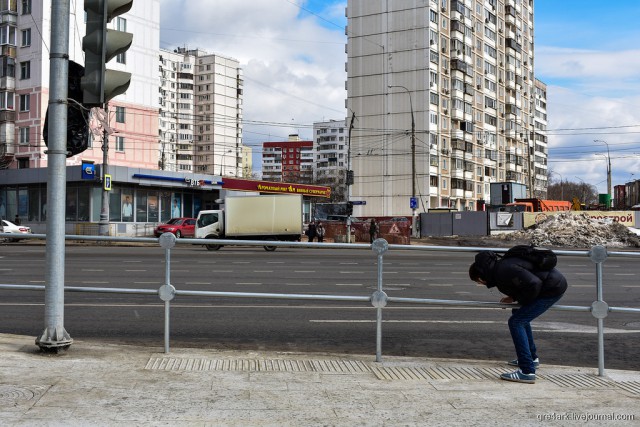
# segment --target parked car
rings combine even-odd
[[[195,230],[196,218],[172,218],[166,223],[160,224],[155,228],[154,233],[155,236],[158,237],[164,233],[169,232],[174,234],[176,238],[187,237],[195,237]]]
[[[28,234],[32,233],[30,227],[15,224],[9,221],[5,220],[1,220],[0,232],[6,233],[21,234]],[[18,241],[22,239],[16,238],[10,238],[9,241]]]

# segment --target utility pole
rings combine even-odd
[[[73,341],[64,327],[65,220],[67,135],[68,115],[68,72],[70,0],[52,1],[51,10],[50,92],[49,107],[50,120],[48,122],[49,131],[48,168],[47,200],[48,206],[46,251],[45,328],[41,335],[36,338],[36,343],[41,349],[57,351],[68,348]]]
[[[355,119],[355,112],[352,112],[351,121],[349,127],[348,134],[347,157],[347,168],[345,180],[347,188],[347,212],[346,231],[347,235],[346,240],[347,243],[351,243],[351,220],[353,205],[351,201],[351,188],[353,184],[354,180],[354,175],[351,169],[351,137]]]
[[[605,144],[607,148],[607,156],[606,154],[607,160],[607,194],[608,194],[610,198],[612,194],[612,179],[611,162],[610,155],[609,146],[607,142],[603,140],[594,140],[594,142],[601,142]],[[610,200],[608,205],[607,208],[611,208]]]
[[[108,128],[103,124],[104,128],[103,133],[103,141],[102,145],[103,157],[103,161],[101,170],[102,186],[102,190],[101,209],[99,221],[99,236],[107,236],[110,234],[109,225],[110,210],[109,201],[109,190],[110,186],[107,185],[107,179],[109,178],[108,167]],[[105,102],[104,117],[105,124],[108,124],[108,104]]]
[[[419,237],[417,234],[417,209],[416,186],[416,160],[415,137],[415,121],[411,92],[405,86],[399,85],[389,85],[388,88],[401,88],[405,90],[409,97],[411,120],[411,159],[412,165],[411,169],[412,179],[412,194],[410,202],[410,206],[412,210],[412,237]]]

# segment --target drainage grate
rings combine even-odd
[[[591,375],[583,374],[570,374],[566,375],[539,375],[540,378],[547,380],[563,388],[614,388],[616,384],[603,378]]]
[[[254,372],[323,372],[353,374],[358,373],[371,373],[371,367],[367,364],[359,361],[341,360],[306,360],[284,359],[227,359],[175,358],[151,357],[144,368],[150,370],[181,371],[231,371]]]
[[[628,382],[616,382],[616,385],[620,388],[628,392],[636,395],[640,395],[640,382],[626,381]]]
[[[481,380],[486,379],[485,375],[477,369],[466,367],[399,367],[376,367],[371,369],[378,379],[385,380]]]

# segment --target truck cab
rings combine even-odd
[[[197,218],[195,230],[195,238],[222,238],[224,235],[224,213],[220,210],[204,210],[199,213]]]

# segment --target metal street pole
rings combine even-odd
[[[45,328],[41,335],[36,338],[36,343],[41,349],[57,351],[68,348],[73,341],[64,327],[64,284],[65,262],[65,224],[67,129],[68,115],[67,108],[68,100],[68,67],[70,0],[53,0],[51,7],[50,90],[48,131],[49,131],[47,200],[48,206],[46,252],[45,321]]]
[[[416,167],[415,132],[415,121],[414,112],[412,104],[412,99],[411,92],[405,86],[399,85],[389,85],[388,88],[400,88],[404,89],[407,93],[409,97],[410,104],[411,122],[411,153],[412,167],[411,171],[412,175],[412,200],[416,201]],[[417,234],[417,205],[412,205],[412,237],[419,237]]]
[[[353,175],[351,171],[351,137],[355,119],[355,112],[352,112],[351,122],[350,123],[348,132],[347,159],[347,171],[346,175],[345,180],[347,187],[347,204],[351,203],[352,188],[353,182],[351,182]],[[351,213],[347,212],[346,227],[346,242],[351,244]]]
[[[610,153],[609,146],[607,142],[603,140],[594,140],[594,142],[601,142],[605,144],[607,148],[607,193],[610,197],[612,194],[612,177]],[[608,208],[612,207],[609,204]]]
[[[107,127],[104,125],[102,151],[103,151],[102,178],[102,200],[101,211],[99,221],[99,235],[103,236],[107,236],[110,234],[109,225],[110,210],[109,201],[109,192],[105,183],[105,177],[109,174],[108,167],[108,134]],[[104,108],[104,119],[108,124],[108,103],[105,103]]]

